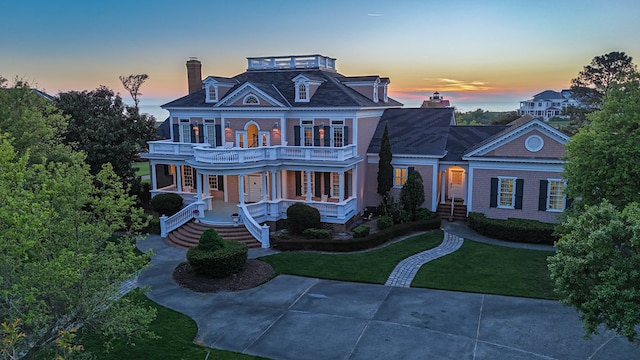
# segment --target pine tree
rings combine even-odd
[[[391,164],[392,158],[391,146],[388,131],[388,127],[386,124],[385,127],[379,152],[379,158],[377,180],[378,184],[377,189],[377,193],[384,197],[390,190],[393,186],[393,168]]]

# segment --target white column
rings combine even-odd
[[[441,195],[440,202],[441,204],[445,204],[445,200],[446,198],[445,194],[446,188],[446,169],[441,172]]]
[[[157,188],[157,182],[155,165],[153,162],[149,162],[150,170],[151,188],[152,190],[156,190]]]
[[[432,197],[431,206],[431,211],[437,211],[437,202],[438,204],[437,196],[437,192],[438,186],[437,188],[438,173],[437,171],[438,167],[437,163],[433,165],[432,166],[432,178],[431,195],[432,193],[431,199]]]
[[[466,169],[463,173],[463,204],[467,204],[468,191],[467,182],[468,172]]]
[[[181,165],[175,165],[175,169],[176,169],[175,173],[175,177],[176,181],[175,182],[177,189],[178,193],[182,191],[182,187],[181,174],[182,173],[181,169],[182,169]]]
[[[344,172],[339,172],[339,201],[341,204],[344,200],[344,192],[345,194],[344,187]]]
[[[240,204],[243,204],[244,206],[245,200],[244,188],[245,186],[244,179],[244,175],[239,175],[239,194]]]
[[[312,184],[311,177],[311,171],[308,170],[304,172],[307,180],[307,192],[306,201],[311,201],[312,193],[312,189],[311,182]]]
[[[267,173],[268,172],[264,171],[262,173],[262,198],[265,203],[268,199],[267,195]]]
[[[469,212],[473,211],[472,205],[473,193],[473,169],[470,165],[469,170],[468,169],[469,174],[467,178],[467,217],[469,213]]]
[[[276,175],[277,185],[276,189],[277,193],[277,199],[282,199],[285,195],[283,191],[284,190],[283,187],[284,187],[282,175],[282,170],[279,170]]]
[[[271,177],[271,200],[274,201],[277,199],[276,182],[276,172],[271,171],[270,173]]]
[[[196,179],[196,185],[197,197],[197,201],[200,202],[202,201],[202,187],[203,189],[202,182],[202,175],[194,168],[195,175],[194,173],[194,175]]]

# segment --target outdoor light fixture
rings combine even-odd
[[[279,125],[277,121],[275,123],[274,121],[273,129],[276,130],[279,128]]]
[[[227,121],[225,125],[226,125],[225,128],[226,129],[230,129],[230,122]]]

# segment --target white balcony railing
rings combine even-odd
[[[188,143],[174,142],[170,140],[161,140],[157,141],[148,141],[149,149],[149,154],[159,154],[170,155],[194,155],[194,147],[209,147],[209,144],[201,143]]]
[[[357,156],[355,145],[348,145],[344,147],[313,147],[291,146],[278,146],[251,148],[229,148],[219,147],[215,148],[203,147],[197,147],[193,148],[193,154],[197,162],[214,164],[237,164],[249,162],[255,162],[267,160],[293,160],[316,161],[341,161],[352,158]]]

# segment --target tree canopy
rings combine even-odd
[[[559,292],[565,296],[563,302],[580,310],[586,333],[590,335],[596,333],[599,325],[602,324],[624,336],[630,341],[638,341],[636,328],[640,323],[640,312],[638,308],[640,301],[640,204],[632,203],[620,210],[605,200],[600,204],[589,207],[584,213],[574,217],[569,217],[561,226],[562,237],[556,244],[557,253],[548,259],[551,276]]]
[[[92,174],[97,174],[101,169],[103,164],[110,163],[116,173],[126,183],[134,182],[135,172],[131,165],[139,152],[146,147],[146,141],[154,139],[155,135],[155,118],[146,114],[139,114],[136,107],[127,107],[123,102],[122,98],[107,87],[102,86],[92,91],[72,91],[59,94],[55,101],[56,106],[69,116],[69,124],[65,136],[65,142],[69,144],[76,150],[84,151],[87,155],[86,161],[89,165]]]
[[[112,237],[116,230],[128,234],[140,229],[144,222],[142,210],[135,207],[135,202],[107,163],[95,176],[91,175],[82,153],[71,154],[68,161],[29,165],[28,155],[20,155],[5,137],[0,139],[0,219],[0,316],[5,325],[12,324],[16,334],[10,343],[2,342],[2,349],[30,357],[39,351],[53,346],[57,339],[68,339],[69,331],[79,325],[109,335],[131,336],[145,333],[146,325],[154,318],[154,311],[136,306],[125,299],[118,301],[117,295],[121,282],[135,274],[148,260],[148,255],[134,254],[135,242],[130,236]],[[3,334],[12,333],[5,328]]]
[[[615,84],[623,83],[631,79],[631,77],[637,70],[636,65],[632,63],[632,58],[623,52],[614,51],[603,55],[594,57],[589,65],[586,65],[576,78],[571,81],[572,85],[571,89],[574,95],[579,98],[582,102],[591,105],[597,105],[601,104],[604,96],[609,89]]]
[[[127,76],[120,76],[119,78],[124,87],[130,94],[134,102],[134,107],[138,110],[139,101],[139,96],[143,95],[139,91],[140,86],[150,77],[146,74],[142,74],[134,75],[132,74]]]
[[[393,168],[391,164],[392,158],[392,151],[388,131],[388,127],[385,123],[385,126],[379,152],[379,157],[377,179],[377,193],[384,197],[390,190],[393,186]]]
[[[588,205],[594,205],[605,199],[618,207],[634,201],[640,202],[640,168],[637,163],[640,157],[640,81],[637,75],[633,80],[623,84],[614,84],[605,97],[602,109],[588,115],[591,123],[581,128],[577,134],[570,139],[566,146],[567,150],[565,169],[565,177],[568,181],[567,192],[572,198],[580,198]]]

